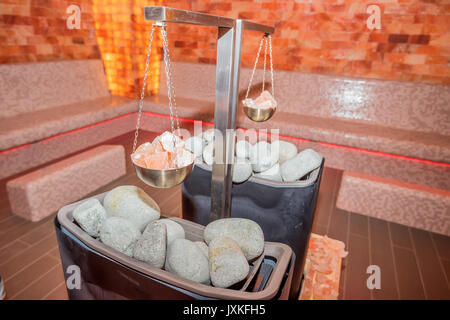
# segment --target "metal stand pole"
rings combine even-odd
[[[229,217],[231,208],[232,175],[234,158],[235,132],[235,121],[238,102],[239,78],[243,30],[249,30],[266,33],[273,33],[275,28],[239,19],[234,19],[195,12],[165,7],[156,7],[146,6],[145,11],[145,19],[163,22],[171,22],[213,26],[218,27],[217,61],[216,70],[216,90],[214,118],[215,128],[215,138],[214,147],[215,153],[212,171],[211,192],[211,207],[210,220]]]

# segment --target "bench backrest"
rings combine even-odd
[[[331,118],[337,118],[390,127],[425,132],[432,132],[450,136],[450,86],[394,81],[347,78],[335,76],[276,70],[275,75],[275,94],[279,104],[280,111],[303,115]],[[215,65],[178,62],[173,62],[173,68],[174,82],[177,96],[201,100],[213,101],[215,96]],[[250,76],[252,70],[242,67],[240,75],[240,94],[245,94]],[[160,94],[167,95],[164,63],[161,67]],[[260,91],[263,71],[259,70],[254,74],[253,87]],[[266,84],[270,85],[270,74],[266,74]]]
[[[43,109],[71,104],[86,100],[109,96],[109,92],[102,61],[98,59],[94,60],[76,60],[49,62],[10,64],[6,64],[0,65],[0,117],[7,117]]]

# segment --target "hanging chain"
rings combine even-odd
[[[272,39],[270,34],[268,35],[264,35],[262,39],[261,40],[259,48],[257,54],[252,72],[249,83],[245,98],[246,99],[247,99],[249,94],[254,76],[259,59],[263,44],[263,42],[265,47],[264,56],[263,77],[262,88],[262,92],[264,91],[265,85],[265,77],[267,61],[267,50],[269,46],[269,50],[270,63],[271,77],[272,95],[274,98],[274,80],[273,71],[272,48]]]
[[[162,38],[163,40],[163,45],[164,57],[166,77],[166,83],[168,91],[169,105],[171,124],[172,133],[176,132],[175,131],[174,120],[174,111],[175,109],[175,114],[177,127],[175,128],[179,129],[179,123],[178,114],[176,106],[175,93],[172,76],[170,59],[170,55],[168,42],[167,35],[166,25],[164,24],[161,29]]]
[[[265,82],[266,65],[267,55],[267,50],[268,40],[266,36],[263,37],[264,41],[265,48],[264,55],[264,62],[263,71],[262,88],[262,92],[264,92]]]
[[[255,61],[254,65],[250,79],[248,88],[246,94],[245,99],[247,99],[250,91],[251,86],[256,69],[259,58],[263,43],[264,39],[264,36],[261,40],[260,44]]]
[[[270,63],[271,75],[272,97],[275,98],[274,91],[274,75],[273,68],[272,51],[272,38],[270,34],[268,36],[269,43],[269,47]]]
[[[148,49],[147,54],[145,71],[144,75],[143,84],[140,97],[139,106],[138,116],[136,125],[136,129],[135,134],[133,146],[133,153],[135,152],[136,148],[140,125],[142,114],[144,96],[145,94],[146,84],[148,72],[150,61],[150,57],[152,45],[155,26],[156,25],[152,25],[152,27],[149,39]]]

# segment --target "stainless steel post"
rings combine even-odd
[[[238,84],[239,84],[240,44],[237,40],[242,38],[242,25],[239,20],[233,28],[219,28],[217,51],[216,82],[215,119],[215,137],[214,144],[215,155],[212,170],[211,193],[211,204],[210,221],[215,220],[220,218],[229,217],[231,208],[232,175],[234,158],[234,135],[236,112]]]
[[[165,7],[156,7],[146,6],[145,11],[145,19],[163,22],[174,22],[218,27],[217,61],[216,72],[216,90],[214,122],[217,136],[214,143],[215,154],[212,171],[211,192],[211,207],[210,220],[213,220],[230,216],[231,204],[232,177],[235,138],[234,133],[238,101],[239,78],[243,30],[248,30],[266,33],[274,33],[273,27],[238,19],[234,19],[195,12]]]

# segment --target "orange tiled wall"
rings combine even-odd
[[[373,78],[440,83],[450,84],[450,2],[446,0],[292,0],[264,0],[244,1],[212,0],[164,1],[164,5],[239,18],[244,18],[275,25],[277,29],[274,39],[274,62],[277,69],[360,76]],[[95,27],[92,0],[0,0],[0,63],[4,63],[67,59],[99,58],[100,54],[95,35]],[[168,28],[172,53],[175,60],[215,63],[215,48],[216,30],[212,28],[171,24]],[[80,30],[69,30],[65,28],[66,9],[69,4],[78,4],[82,9],[82,22]],[[134,69],[133,84],[123,80],[120,85],[136,94],[136,80],[142,68],[142,39],[138,39],[138,48],[129,54],[137,65]],[[243,65],[252,66],[260,37],[249,32],[245,38],[243,54]],[[381,31],[369,31],[365,23],[368,16],[366,9],[369,4],[379,4],[381,11]],[[131,77],[132,72],[126,71],[119,62],[109,78]],[[124,1],[114,0],[95,0],[109,7]],[[129,0],[130,5],[140,6],[150,2]],[[146,33],[142,28],[142,21],[132,20],[130,24],[137,22],[137,30]],[[113,36],[122,39],[127,38],[118,31]],[[104,22],[100,20],[100,29]],[[113,45],[118,46],[117,40]]]
[[[280,69],[375,78],[450,84],[450,2],[446,0],[335,0],[261,0],[255,1],[200,0],[176,1],[163,1],[164,5],[174,7],[251,20],[276,26],[276,31],[273,42],[274,52],[274,67]],[[182,25],[171,25],[169,34],[175,60],[208,63],[215,63],[215,29]],[[260,37],[252,33],[247,33],[244,39],[243,56],[243,66],[253,66]],[[365,11],[370,4],[378,4],[381,10],[381,29],[372,31],[367,28],[366,21],[369,16]]]
[[[142,77],[145,67],[145,56],[151,24],[144,21],[143,10],[144,5],[157,4],[159,0],[152,1],[148,0],[0,0],[0,63],[9,63],[77,59],[97,59],[102,57],[111,94],[133,98],[138,97],[142,83]],[[159,51],[157,47],[161,41],[156,35],[154,45],[151,68],[152,76],[147,83],[147,93],[156,92],[159,84]],[[81,20],[80,29],[71,29],[66,28],[67,8],[73,4],[78,5],[81,10]]]
[[[92,7],[92,0],[0,0],[0,63],[30,62],[37,61],[101,58],[96,40]],[[67,7],[74,3],[81,8],[81,28],[70,30],[66,28],[66,19],[69,15],[66,12]]]
[[[146,56],[151,25],[144,17],[144,5],[157,5],[161,0],[92,0],[97,40],[105,68],[111,94],[133,98],[139,97],[145,71]],[[153,39],[149,71],[150,76],[147,81],[147,94],[156,93],[159,86],[160,60],[160,48],[162,44],[159,35],[156,29]]]

